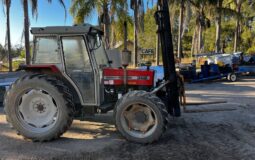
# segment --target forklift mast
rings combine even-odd
[[[155,14],[155,19],[158,26],[158,30],[157,33],[159,37],[161,44],[162,55],[164,71],[164,77],[166,82],[170,82],[166,85],[166,102],[168,107],[168,111],[172,114],[177,117],[181,116],[178,88],[177,83],[177,77],[175,65],[175,59],[174,55],[172,37],[170,21],[169,5],[168,0],[158,0],[157,9],[158,9],[156,13]]]

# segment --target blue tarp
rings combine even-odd
[[[160,79],[163,79],[164,77],[164,71],[163,66],[151,66],[150,69],[155,71],[155,77],[156,81]],[[148,68],[145,66],[143,66],[138,69],[141,69],[145,70]]]
[[[239,72],[245,72],[243,73],[247,72],[250,72],[255,73],[255,65],[249,65],[251,66],[247,65],[249,66],[239,66]]]

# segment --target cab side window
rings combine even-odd
[[[33,62],[35,64],[57,64],[61,63],[61,59],[59,50],[58,41],[56,37],[37,37],[35,40],[35,44]]]
[[[65,61],[66,65],[66,68],[69,73],[71,72],[80,71],[84,72],[88,71],[91,72],[92,70],[90,61],[86,46],[84,40],[82,36],[77,36],[73,37],[62,37],[63,50],[64,54]]]

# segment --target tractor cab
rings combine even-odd
[[[103,68],[111,67],[108,58],[102,42],[102,37],[103,33],[98,29],[88,24],[84,24],[86,25],[73,26],[34,28],[31,29],[31,32],[34,36],[34,45],[33,53],[32,66],[43,65],[51,64],[56,66],[62,74],[72,85],[78,94],[81,104],[84,105],[97,106],[103,103],[103,97],[99,96],[95,96],[103,92],[102,84],[103,72]]]

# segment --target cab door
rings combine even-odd
[[[105,49],[104,46],[101,35],[97,33],[98,34],[90,35],[86,35],[88,45],[89,51],[90,49],[91,58],[95,67],[96,81],[97,85],[96,86],[96,90],[99,96],[97,98],[98,103],[99,101],[99,105],[101,105],[105,103],[104,94],[105,90],[103,80],[103,69],[109,67],[110,67],[109,60]]]
[[[91,60],[91,59],[86,46],[84,37],[82,36],[62,36],[61,38],[65,65],[65,69],[66,73],[72,80],[78,88],[82,96],[84,104],[87,105],[96,105],[95,86],[95,74],[93,70],[93,66]]]

